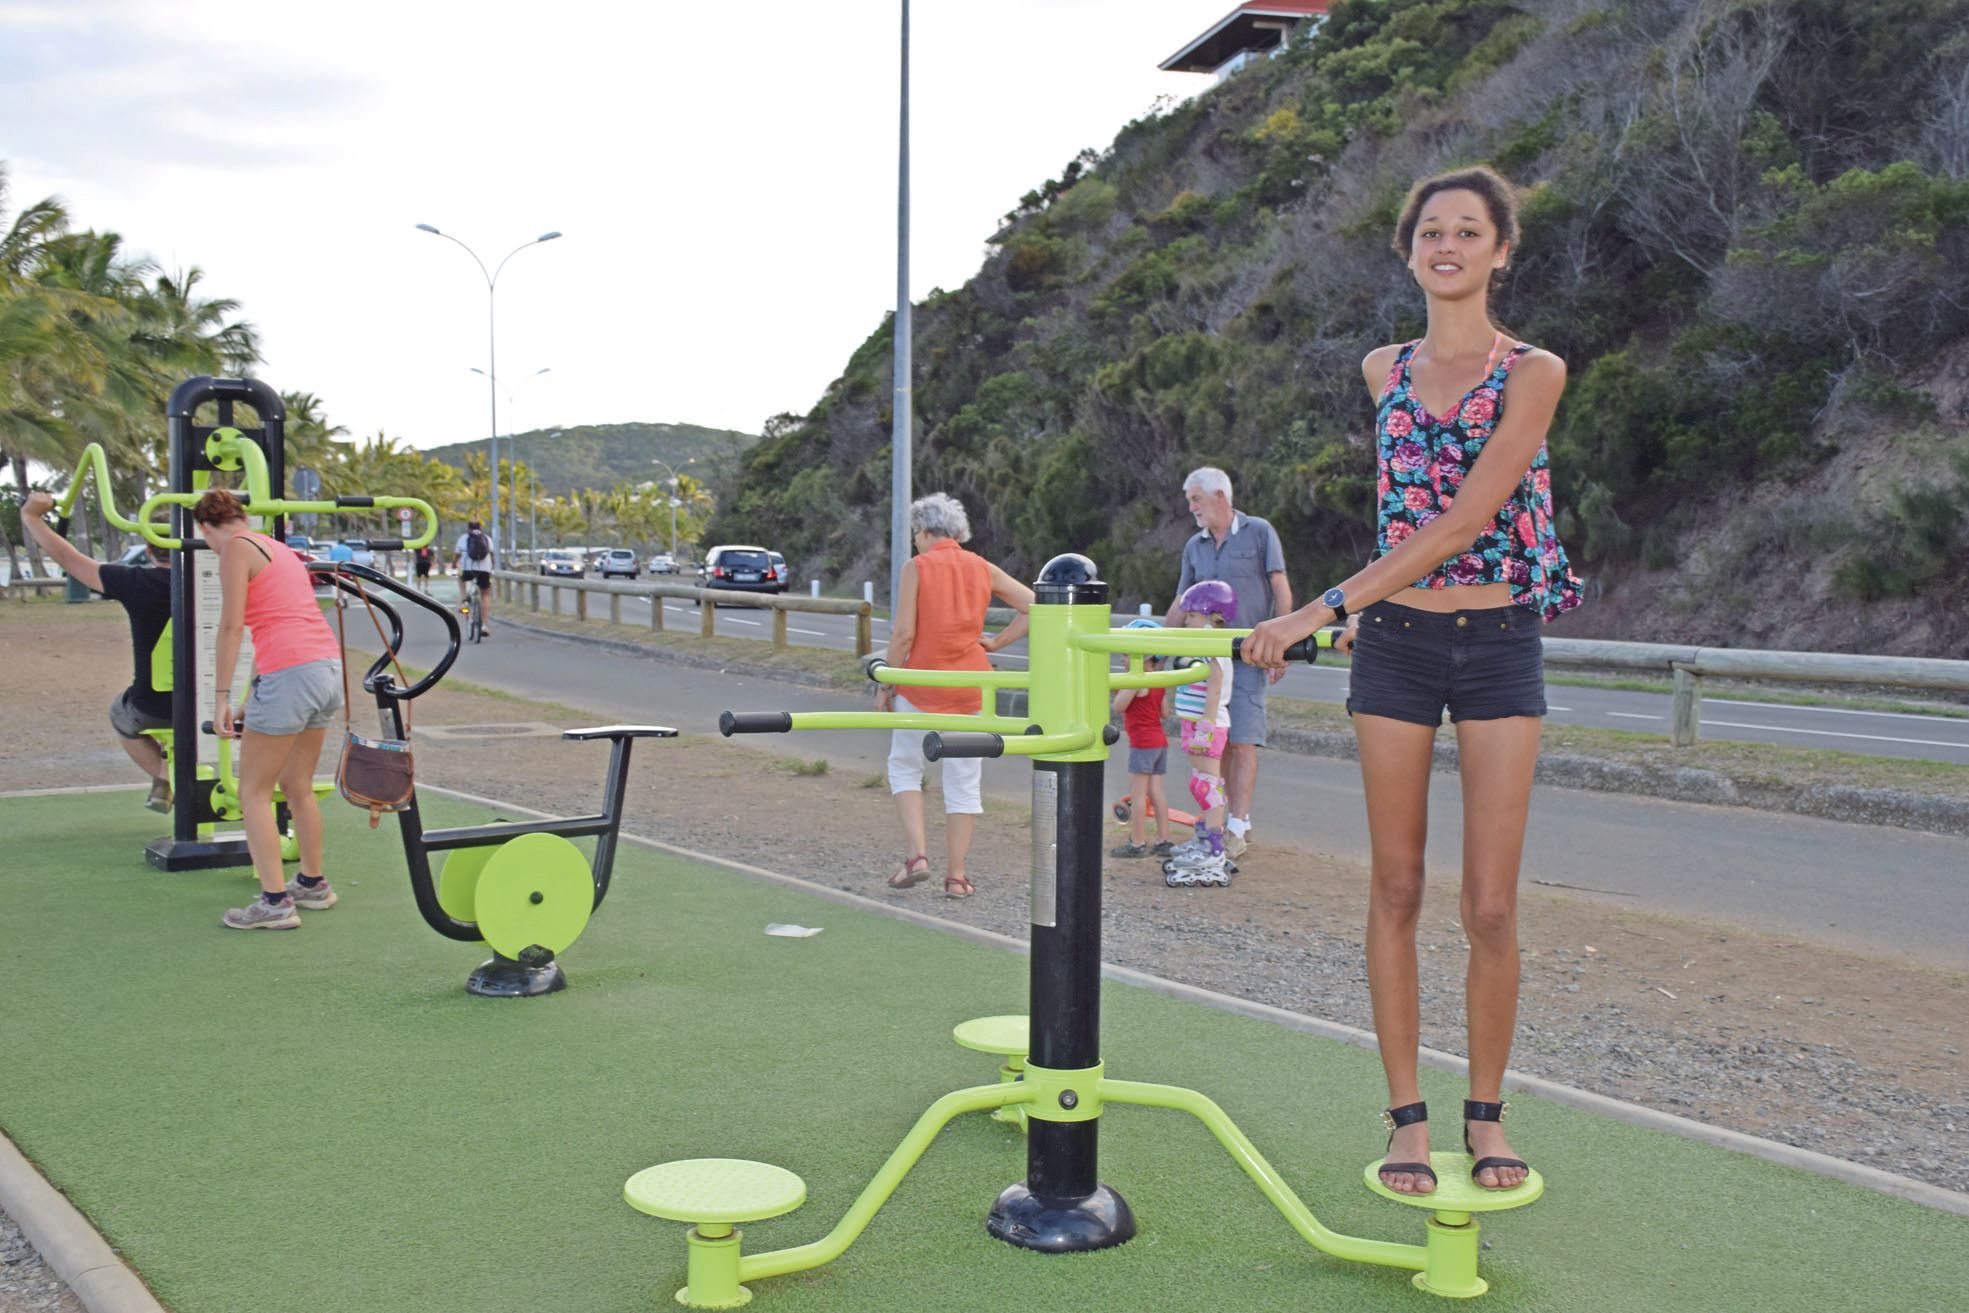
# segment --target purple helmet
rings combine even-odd
[[[1237,617],[1237,603],[1234,590],[1228,583],[1218,580],[1204,580],[1193,585],[1179,598],[1178,607],[1184,611],[1220,615],[1226,626],[1235,626]]]

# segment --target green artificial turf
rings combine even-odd
[[[545,1000],[468,998],[461,983],[483,951],[436,937],[414,914],[392,820],[372,834],[353,810],[330,802],[330,867],[343,902],[286,934],[224,931],[218,913],[253,889],[243,872],[158,873],[140,851],[161,826],[132,793],[0,800],[8,846],[0,871],[0,918],[13,949],[0,1006],[0,1124],[179,1313],[665,1309],[683,1280],[683,1228],[634,1213],[620,1198],[625,1178],[653,1163],[691,1156],[752,1157],[799,1172],[810,1190],[804,1209],[745,1230],[748,1253],[809,1241],[829,1231],[914,1118],[941,1092],[994,1079],[993,1060],[950,1043],[954,1022],[1025,1007],[1024,958],[631,846],[622,852],[610,898],[565,959],[571,988]],[[1969,1222],[1831,1181],[1533,1100],[1517,1100],[1513,1140],[1548,1176],[1543,1202],[1484,1221],[1487,1309],[1508,1310],[1942,1310],[1969,1284]],[[757,1283],[754,1309],[903,1311],[1094,1307],[1109,1310],[1430,1310],[1403,1272],[1340,1263],[1306,1247],[1199,1125],[1174,1112],[1113,1108],[1102,1126],[1102,1175],[1134,1205],[1142,1233],[1120,1250],[1061,1259],[1021,1252],[985,1237],[981,1221],[996,1191],[1024,1175],[1019,1133],[976,1114],[951,1125],[849,1253],[828,1268]],[[1372,1197],[1358,1178],[1379,1147],[1380,1072],[1369,1053],[1123,986],[1104,991],[1104,1053],[1110,1075],[1200,1087],[1226,1108],[1329,1227],[1419,1244],[1424,1214]],[[1424,1075],[1447,1149],[1460,1090],[1449,1078]],[[434,825],[483,818],[478,810],[427,799]],[[803,941],[764,936],[773,920],[826,927]]]

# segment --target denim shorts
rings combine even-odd
[[[1137,747],[1130,745],[1128,757],[1129,774],[1152,775],[1163,775],[1167,773],[1167,746]]]
[[[132,695],[135,688],[125,688],[110,705],[109,717],[112,727],[121,738],[131,740],[139,739],[146,730],[171,729],[173,722],[169,717],[159,718],[147,714],[136,705]]]
[[[1230,721],[1228,739],[1231,744],[1265,747],[1267,729],[1266,698],[1271,672],[1239,661],[1233,664],[1232,686],[1229,692]]]
[[[1347,707],[1349,714],[1374,715],[1433,727],[1441,724],[1446,709],[1452,722],[1546,715],[1540,614],[1531,608],[1517,606],[1439,613],[1382,601],[1363,610],[1354,650]]]
[[[247,728],[263,735],[288,736],[331,725],[343,702],[340,662],[324,658],[254,676],[243,710]]]

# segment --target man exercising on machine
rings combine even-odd
[[[171,694],[157,692],[151,681],[151,655],[171,617],[169,552],[146,542],[149,565],[136,567],[94,561],[54,531],[42,518],[56,505],[53,495],[41,490],[27,495],[21,512],[24,529],[69,576],[124,607],[129,621],[133,651],[133,681],[110,705],[109,720],[125,752],[153,780],[146,805],[156,812],[169,812],[173,802],[164,754],[157,741],[144,735],[145,731],[172,727]]]

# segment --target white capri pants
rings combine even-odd
[[[944,809],[947,814],[982,814],[981,783],[983,764],[982,758],[950,758],[941,761]],[[922,791],[929,763],[921,750],[925,733],[922,729],[892,732],[892,745],[887,765],[889,786],[893,795],[908,791]],[[907,713],[920,711],[898,690],[895,700],[896,710]]]

